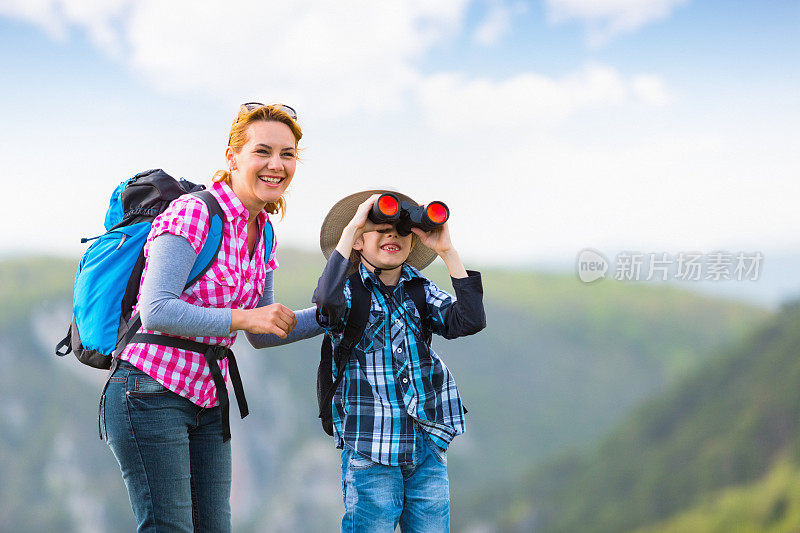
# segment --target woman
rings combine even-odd
[[[119,463],[140,531],[230,531],[231,452],[227,419],[227,393],[225,381],[230,370],[242,416],[247,414],[233,357],[215,359],[228,354],[238,330],[244,330],[253,347],[264,347],[303,339],[322,333],[315,319],[315,307],[295,313],[273,300],[272,272],[277,266],[274,242],[264,243],[264,226],[269,223],[269,214],[285,213],[284,195],[296,169],[298,144],[302,134],[293,109],[282,105],[244,104],[231,129],[226,155],[229,170],[216,172],[210,190],[221,207],[225,219],[222,242],[216,261],[195,284],[183,291],[188,274],[208,234],[209,211],[204,202],[190,194],[176,199],[153,223],[145,248],[146,262],[137,306],[143,325],[122,352],[101,400],[101,430]],[[197,351],[164,345],[195,346]]]

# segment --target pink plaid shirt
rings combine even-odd
[[[226,218],[221,246],[217,259],[203,276],[179,296],[183,301],[202,307],[254,309],[263,292],[266,272],[277,268],[275,239],[273,241],[269,261],[265,264],[263,243],[259,243],[251,260],[248,250],[246,225],[249,213],[229,186],[223,182],[214,182],[209,190],[217,199]],[[203,354],[152,344],[128,344],[120,356],[174,392],[188,399],[200,407],[212,407],[218,404],[216,389]],[[203,201],[190,195],[184,195],[171,203],[167,209],[154,220],[144,248],[145,257],[149,258],[149,243],[159,235],[169,233],[186,238],[198,254],[208,235],[209,212]],[[231,346],[236,338],[236,332],[224,337],[197,337],[190,340],[209,344]],[[257,217],[260,235],[269,217],[263,210]],[[219,365],[226,382],[228,374],[228,360],[220,360]],[[142,328],[138,333],[161,333]],[[147,274],[148,261],[146,261],[143,276]],[[138,311],[138,300],[133,312]]]

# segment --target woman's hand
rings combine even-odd
[[[292,310],[278,303],[274,303],[270,305],[251,309],[232,309],[231,324],[231,331],[244,330],[256,334],[274,334],[281,338],[286,338],[296,325],[296,316]]]

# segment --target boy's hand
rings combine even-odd
[[[435,229],[429,232],[425,232],[418,227],[412,227],[411,231],[419,237],[421,243],[434,251],[441,256],[446,254],[453,250],[453,246],[450,237],[448,224],[444,223],[441,227]]]
[[[451,243],[448,223],[444,223],[441,227],[426,233],[419,228],[413,227],[410,230],[419,237],[421,243],[436,252],[443,260],[452,278],[466,278],[468,275],[464,266],[456,250]]]
[[[392,227],[391,224],[376,224],[369,220],[368,215],[374,204],[380,196],[380,194],[375,194],[359,205],[355,214],[348,225],[348,227],[352,227],[355,231],[354,238],[356,239],[364,233],[377,230],[388,229]]]
[[[380,196],[380,194],[375,194],[359,205],[354,216],[344,229],[336,248],[343,257],[349,258],[354,243],[363,233],[392,228],[391,224],[376,224],[368,219],[368,214],[374,203]]]

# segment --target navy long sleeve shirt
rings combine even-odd
[[[400,279],[396,287],[387,287],[363,265],[359,265],[360,280],[371,294],[370,313],[364,336],[359,340],[346,363],[345,373],[332,401],[334,434],[338,447],[347,446],[376,462],[392,466],[411,464],[416,431],[423,429],[441,449],[446,449],[453,438],[465,430],[465,411],[453,376],[435,352],[427,346],[420,328],[420,315],[403,284],[414,277],[423,277],[429,322],[432,332],[449,339],[476,333],[485,327],[486,322],[482,299],[482,284],[479,272],[469,271],[467,278],[452,278],[456,299],[425,278],[413,267],[403,265]],[[318,306],[318,320],[331,338],[335,348],[342,339],[351,304],[350,282],[347,278],[351,263],[335,250],[329,260],[315,290],[313,300]],[[333,363],[333,376],[338,372]]]

